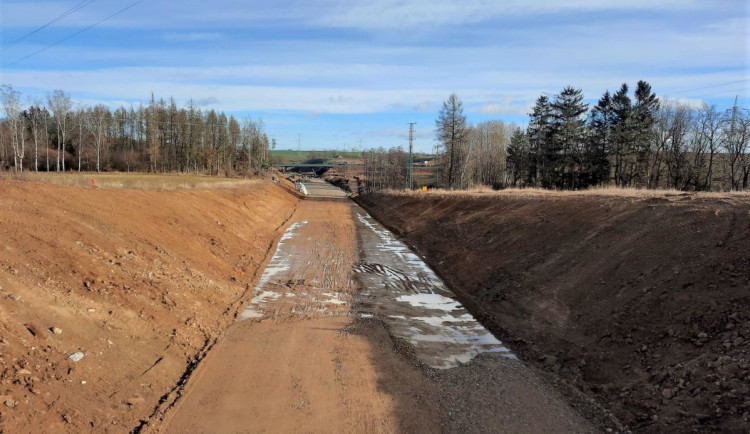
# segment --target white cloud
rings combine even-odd
[[[168,32],[163,35],[164,40],[170,42],[196,42],[217,41],[223,38],[223,34],[216,32]]]
[[[692,108],[698,109],[704,107],[705,101],[701,99],[689,98],[680,98],[660,97],[659,99],[662,104],[674,104],[685,105]]]
[[[199,107],[214,106],[218,105],[221,103],[220,102],[217,98],[213,97],[207,97],[194,101],[195,105]]]
[[[78,71],[5,70],[1,82],[11,84],[25,94],[43,95],[49,90],[59,88],[69,92],[77,99],[132,101],[145,101],[152,91],[159,97],[174,97],[181,102],[191,98],[200,105],[227,111],[284,111],[315,114],[346,113],[437,112],[442,101],[453,91],[464,101],[467,112],[490,116],[524,116],[542,91],[557,92],[568,82],[584,89],[586,97],[595,100],[607,89],[614,90],[624,81],[632,85],[643,78],[651,83],[657,95],[671,95],[670,91],[691,90],[706,83],[727,82],[738,79],[739,72],[724,72],[684,75],[678,73],[653,77],[643,77],[637,75],[605,76],[601,75],[569,76],[551,71],[542,71],[529,75],[521,71],[498,72],[499,77],[480,74],[447,85],[441,78],[431,79],[429,65],[421,69],[373,66],[369,68],[344,64],[322,70],[318,64],[297,64],[279,66],[257,65],[240,65],[232,67],[131,67]],[[301,77],[314,76],[317,81],[297,82]],[[674,97],[685,97],[693,94],[675,92]],[[354,70],[356,79],[346,79]],[[367,75],[364,70],[373,70],[372,75]],[[704,90],[723,90],[719,87]]]
[[[102,27],[137,28],[190,28],[197,25],[242,26],[282,22],[333,27],[344,27],[368,29],[397,28],[406,25],[455,25],[476,23],[502,16],[524,16],[572,11],[620,11],[657,10],[682,11],[703,8],[717,8],[718,6],[696,0],[632,0],[625,2],[617,0],[538,0],[531,2],[524,0],[360,0],[283,0],[271,3],[259,4],[238,0],[214,0],[210,5],[198,0],[184,0],[179,2],[145,2],[122,14],[101,24]],[[64,1],[4,1],[0,3],[3,28],[36,27],[69,9],[71,5]],[[89,25],[128,5],[128,0],[111,1],[94,3],[55,23],[53,27],[79,27]]]
[[[611,11],[634,10],[686,10],[708,6],[696,0],[633,0],[626,2],[619,0],[538,0],[531,2],[524,0],[464,0],[459,2],[454,0],[361,0],[340,2],[329,13],[321,14],[314,18],[315,23],[327,26],[371,29],[384,28],[402,28],[406,26],[437,25],[457,25],[478,23],[502,16],[522,16],[542,14],[549,14],[567,11]]]
[[[509,108],[503,105],[490,103],[491,104],[486,104],[477,109],[477,112],[481,114],[496,115],[504,113]]]
[[[433,111],[438,105],[437,103],[425,102],[420,102],[422,103],[415,104],[412,108],[413,111]]]

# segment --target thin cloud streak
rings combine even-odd
[[[115,104],[146,102],[153,90],[157,97],[173,97],[179,102],[193,101],[227,112],[261,116],[283,128],[316,129],[314,139],[324,143],[348,139],[351,132],[385,131],[413,120],[430,129],[443,100],[453,91],[462,98],[471,122],[501,118],[522,123],[540,92],[556,93],[568,84],[583,90],[588,102],[595,102],[605,90],[616,90],[621,83],[647,79],[658,96],[730,104],[734,94],[747,87],[749,51],[747,41],[750,24],[746,3],[736,0],[718,2],[663,0],[606,1],[570,0],[557,1],[417,0],[290,0],[249,6],[241,0],[217,0],[207,9],[204,2],[189,0],[178,2],[146,2],[90,32],[0,71],[0,82],[10,84],[32,97],[42,97],[56,87],[67,91],[76,100]],[[9,63],[98,20],[132,0],[96,2],[4,53],[2,64]],[[0,2],[3,40],[12,40],[70,7],[67,1],[22,2],[16,0]],[[395,137],[373,136],[373,145],[387,145]]]

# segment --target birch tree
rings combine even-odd
[[[68,118],[72,105],[70,97],[63,91],[59,89],[48,95],[48,105],[53,114],[57,130],[57,152],[56,171],[65,171],[65,160],[64,155],[65,137],[68,127]]]
[[[88,128],[94,135],[96,159],[96,171],[101,172],[101,160],[102,148],[106,134],[109,129],[111,114],[108,108],[102,105],[98,105],[90,109],[86,117]]]
[[[46,130],[46,111],[42,106],[41,102],[37,100],[29,100],[30,109],[27,111],[31,135],[34,143],[34,170],[38,172],[39,168],[39,146],[40,136],[43,130]]]
[[[0,89],[0,101],[2,101],[4,111],[10,131],[10,139],[14,164],[14,169],[23,171],[23,152],[20,153],[21,157],[21,161],[19,163],[19,151],[22,147],[21,143],[23,140],[19,137],[23,135],[23,129],[21,126],[22,119],[20,101],[20,92],[15,90],[10,85],[3,85]]]

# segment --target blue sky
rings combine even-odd
[[[741,106],[750,106],[750,3],[742,0],[632,0],[628,1],[590,0],[495,0],[328,0],[253,2],[235,0],[183,1],[147,0],[89,30],[29,58],[20,60],[134,3],[134,0],[98,0],[0,52],[0,83],[12,85],[26,96],[43,98],[51,89],[62,89],[85,104],[105,103],[114,107],[148,100],[152,91],[159,97],[173,96],[180,105],[192,98],[196,103],[243,117],[263,118],[268,133],[278,140],[280,149],[296,148],[298,133],[303,148],[350,148],[361,143],[364,147],[406,145],[408,122],[417,122],[417,150],[431,151],[434,139],[434,122],[442,101],[453,91],[464,101],[467,117],[473,123],[494,119],[524,123],[532,103],[542,92],[557,93],[567,84],[583,89],[588,102],[594,103],[606,89],[616,90],[622,82],[649,81],[657,95],[696,104],[706,101],[727,109],[739,94]],[[78,0],[56,1],[0,0],[2,48],[76,5]]]

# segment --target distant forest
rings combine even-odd
[[[269,147],[272,147],[261,120],[240,120],[213,110],[201,110],[190,103],[184,108],[179,108],[172,97],[167,101],[152,97],[147,105],[121,107],[113,111],[105,105],[90,107],[74,103],[66,92],[56,90],[47,96],[46,101],[31,100],[24,106],[21,101],[21,93],[4,84],[0,89],[4,118],[0,123],[0,170],[33,171],[94,171],[193,172],[230,175],[261,171],[270,167]]]
[[[627,84],[623,84],[615,93],[605,92],[593,108],[584,102],[582,90],[567,86],[557,95],[542,95],[536,100],[526,129],[499,121],[491,121],[472,126],[467,123],[461,100],[454,93],[444,102],[436,121],[439,150],[438,168],[435,172],[435,186],[452,189],[463,189],[484,185],[495,188],[518,187],[536,187],[552,189],[579,189],[609,185],[650,189],[663,188],[699,191],[726,190],[748,190],[750,186],[750,114],[747,109],[735,107],[722,112],[712,105],[695,106],[657,98],[648,83],[639,80],[631,97]],[[401,147],[388,149],[372,149],[364,153],[367,188],[373,190],[384,188],[404,188],[406,181],[406,154]]]

